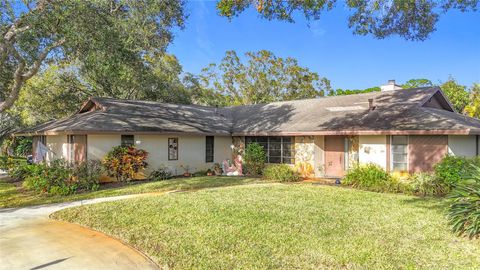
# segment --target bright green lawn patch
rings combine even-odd
[[[117,237],[143,251],[160,265],[178,269],[322,269],[328,268],[367,269],[471,269],[480,267],[480,241],[471,241],[453,236],[444,217],[445,207],[440,199],[422,199],[409,196],[377,193],[334,187],[303,184],[266,184],[262,185],[250,185],[183,193],[173,193],[160,196],[145,197],[68,209],[53,214],[54,218],[78,223]]]
[[[103,189],[93,192],[84,193],[65,196],[55,195],[41,195],[30,192],[20,188],[16,188],[13,184],[5,183],[0,182],[0,208],[15,207],[73,201],[95,198],[141,193],[160,192],[175,190],[192,190],[205,188],[238,185],[257,182],[261,180],[253,178],[239,177],[213,177],[203,177],[181,178],[161,181],[142,183],[134,183],[121,187]]]

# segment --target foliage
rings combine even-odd
[[[107,172],[110,176],[114,177],[119,181],[129,181],[134,179],[135,174],[147,167],[147,163],[146,160],[148,156],[148,152],[144,150],[138,149],[132,146],[127,147],[123,146],[117,146],[107,153],[107,154],[103,161],[103,164]]]
[[[411,186],[412,192],[417,195],[424,196],[443,196],[447,194],[450,190],[448,186],[440,179],[436,175],[428,173],[419,173],[409,176],[409,183]]]
[[[474,173],[470,179],[463,181],[456,186],[451,195],[451,204],[448,211],[448,216],[453,232],[459,235],[465,235],[471,238],[480,238],[480,167],[474,166]]]
[[[403,89],[417,88],[424,87],[429,87],[433,86],[433,84],[430,80],[422,78],[420,79],[411,79],[406,82],[402,86]]]
[[[476,164],[480,167],[480,159],[476,158],[469,159],[464,157],[448,155],[438,163],[434,165],[434,169],[436,177],[437,177],[450,188],[452,188],[463,179],[467,178],[471,172],[471,168],[470,164]]]
[[[449,100],[452,104],[455,110],[460,113],[464,112],[465,107],[468,105],[469,101],[469,94],[466,86],[458,84],[456,80],[452,77],[450,77],[447,81],[440,85],[441,88]]]
[[[467,1],[455,0],[439,1],[435,0],[415,1],[393,0],[395,1],[346,1],[345,6],[354,13],[348,19],[348,26],[353,29],[354,33],[360,35],[365,35],[370,34],[379,39],[394,35],[398,35],[407,40],[426,40],[432,32],[436,30],[436,25],[439,19],[440,15],[452,9],[464,12],[469,11],[476,11],[479,4],[478,0]],[[224,16],[230,19],[237,16],[252,5],[262,18],[270,20],[279,20],[293,22],[295,12],[297,11],[303,14],[307,20],[319,20],[325,12],[332,10],[338,3],[344,3],[343,1],[329,0],[295,1],[274,0],[270,1],[262,1],[240,0],[236,1],[226,0],[219,0],[217,4],[217,8],[221,16]]]
[[[261,175],[263,170],[265,166],[266,154],[264,149],[260,144],[256,143],[251,143],[246,146],[246,147],[244,156],[245,168],[248,174],[256,176],[257,175]]]
[[[169,171],[167,167],[163,166],[161,166],[157,169],[152,171],[149,176],[149,179],[156,181],[162,180],[166,180],[171,178],[172,176],[171,172]]]
[[[27,137],[17,137],[15,141],[15,145],[14,149],[15,153],[16,156],[25,157],[30,154],[32,154],[32,139]]]
[[[63,160],[59,159],[51,162],[49,165],[45,164],[26,165],[26,171],[22,176],[24,180],[23,186],[38,193],[46,193],[58,195],[67,195],[75,193],[78,187],[77,182],[72,180],[73,172],[69,165]]]
[[[73,170],[72,174],[75,181],[79,189],[84,190],[92,190],[90,191],[98,190],[99,186],[99,181],[104,171],[104,169],[101,161],[97,160],[88,160],[77,165],[73,166]]]
[[[388,173],[382,168],[376,164],[371,163],[363,165],[356,165],[349,169],[346,174],[343,180],[342,179],[342,184],[350,186],[361,189],[380,192],[405,192],[408,188],[405,184],[401,183],[398,179]]]
[[[307,68],[299,66],[298,61],[290,57],[284,58],[275,56],[272,52],[263,50],[256,52],[246,52],[246,63],[240,59],[235,51],[227,51],[225,56],[219,65],[213,63],[203,69],[200,77],[190,82],[193,99],[198,103],[205,103],[208,105],[218,105],[222,106],[267,103],[276,101],[291,100],[305,98],[313,98],[323,96],[326,91],[330,90],[330,83],[328,79],[322,78],[316,73],[311,71]]]
[[[480,83],[475,83],[472,87],[470,91],[470,100],[469,104],[465,107],[465,111],[470,117],[474,117],[480,119]]]
[[[28,126],[34,125],[52,120],[66,117],[74,113],[87,98],[96,94],[91,91],[71,66],[65,65],[50,65],[26,82],[12,111],[14,111],[21,117],[22,123]]]
[[[263,176],[265,179],[283,182],[295,182],[300,180],[301,178],[299,173],[294,169],[290,166],[286,164],[276,164],[274,165],[270,165],[266,167],[263,171]]]
[[[381,88],[379,87],[370,87],[372,88],[360,89],[352,89],[354,90],[348,89],[337,89],[334,91],[330,91],[328,95],[331,96],[335,96],[348,95],[364,93],[377,92],[381,90]]]
[[[136,1],[129,0],[113,1],[40,1],[3,1],[0,7],[0,29],[2,33],[0,40],[0,77],[3,85],[0,97],[7,98],[0,105],[0,113],[13,105],[25,83],[39,72],[46,63],[57,62],[75,63],[77,72],[86,76],[94,89],[101,87],[105,91],[115,91],[124,83],[124,91],[131,87],[135,90],[139,89],[141,81],[135,80],[137,75],[141,78],[145,66],[144,57],[148,55],[161,55],[173,38],[172,29],[176,27],[183,27],[185,18],[183,1],[170,0]],[[99,75],[93,78],[92,74]],[[130,78],[134,83],[129,83]]]

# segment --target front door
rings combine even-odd
[[[345,172],[344,169],[344,164],[345,140],[345,136],[325,136],[325,177],[343,177]]]

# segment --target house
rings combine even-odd
[[[177,105],[145,101],[104,98],[90,98],[72,117],[43,124],[32,129],[24,131],[16,135],[34,136],[34,142],[42,141],[47,147],[46,161],[61,158],[71,161],[79,162],[89,159],[102,159],[109,150],[118,145],[134,145],[150,153],[148,160],[151,170],[163,165],[170,167],[173,173],[182,174],[181,165],[188,165],[195,170],[207,169],[213,165],[242,154],[246,144],[257,142],[266,148],[268,163],[285,163],[294,165],[307,177],[341,177],[349,167],[356,163],[375,163],[390,172],[409,173],[428,171],[447,154],[470,157],[478,156],[480,151],[480,120],[467,117],[456,112],[439,87],[428,87],[412,89],[402,89],[392,81],[382,87],[382,91],[352,95],[219,108],[195,105]]]

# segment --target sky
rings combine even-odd
[[[183,67],[184,71],[198,74],[202,68],[213,62],[219,63],[227,50],[235,50],[239,55],[249,51],[268,50],[280,57],[295,57],[301,66],[307,67],[321,76],[330,79],[334,89],[361,89],[381,85],[394,78],[399,84],[413,78],[426,78],[435,83],[446,81],[451,75],[460,83],[469,86],[476,82],[480,84],[480,12],[463,13],[452,10],[440,17],[437,29],[426,41],[406,41],[396,36],[380,40],[367,36],[354,35],[348,25],[349,11],[341,6],[323,14],[320,20],[308,22],[299,15],[294,23],[264,20],[258,17],[254,10],[249,10],[230,21],[217,14],[214,1],[188,1],[187,6],[188,18],[184,30],[175,30],[175,39],[169,47],[168,52],[176,55]]]

